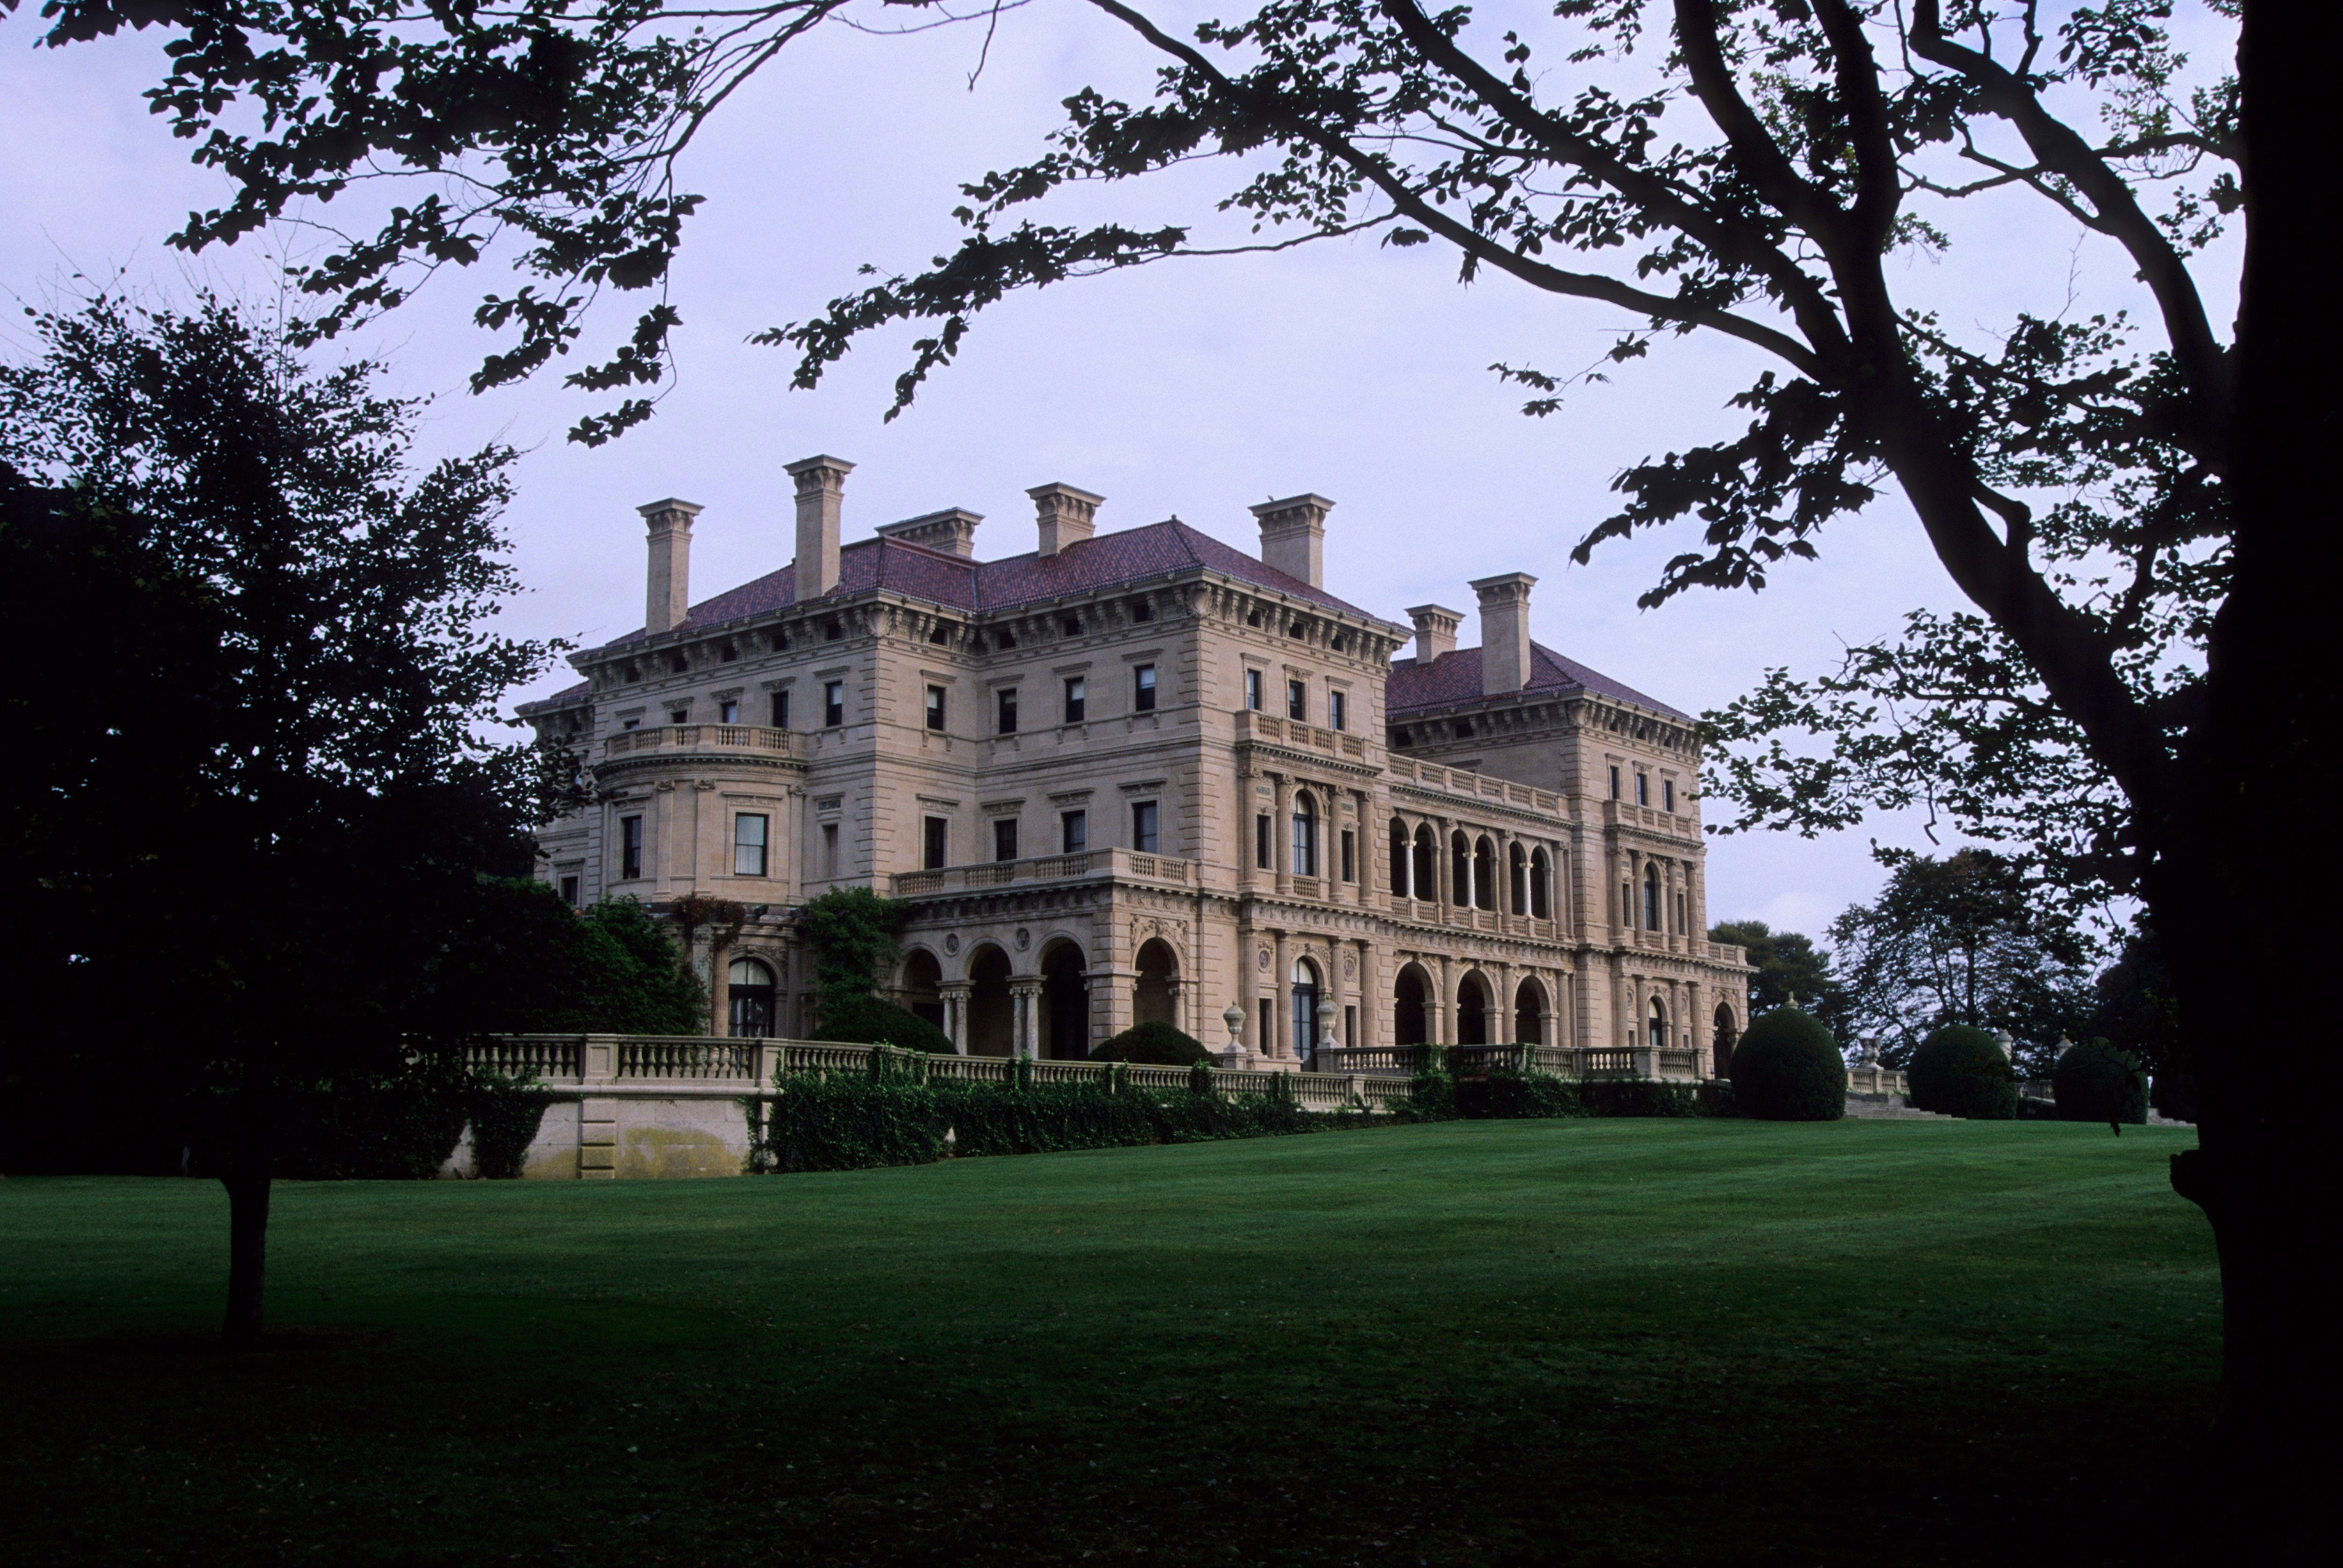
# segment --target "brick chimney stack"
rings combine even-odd
[[[1438,605],[1428,604],[1412,608],[1407,611],[1415,626],[1415,663],[1427,666],[1455,648],[1457,629],[1463,618],[1462,613]]]
[[[1323,588],[1322,544],[1325,517],[1335,502],[1311,493],[1254,506],[1250,508],[1260,525],[1261,559],[1266,565],[1314,588]]]
[[[1537,579],[1525,573],[1511,573],[1474,581],[1471,585],[1478,594],[1482,639],[1482,685],[1483,696],[1497,696],[1519,691],[1528,684],[1533,669],[1528,617],[1530,591]]]
[[[653,636],[669,631],[684,619],[689,608],[689,563],[691,525],[702,507],[680,499],[668,498],[638,508],[648,528],[648,553],[646,628]]]
[[[793,576],[794,598],[799,603],[829,594],[839,584],[843,482],[855,465],[829,456],[815,456],[785,467],[796,486],[796,549]]]
[[[1092,537],[1096,509],[1106,498],[1061,483],[1052,483],[1031,488],[1027,493],[1036,503],[1040,557],[1053,558],[1065,548]]]

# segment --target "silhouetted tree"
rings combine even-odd
[[[1836,1037],[1847,1042],[1846,993],[1832,967],[1832,956],[1802,933],[1773,930],[1765,921],[1752,920],[1718,924],[1710,930],[1710,940],[1741,945],[1755,972],[1750,982],[1750,1007],[1753,1017],[1783,1007],[1794,1007],[1820,1020]]]

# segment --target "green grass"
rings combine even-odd
[[[0,1341],[8,1362],[0,1557],[15,1562],[1019,1563],[2147,1563],[2172,1551],[2181,1472],[2211,1409],[2219,1300],[2208,1229],[2165,1182],[2185,1131],[2033,1123],[1585,1121],[1472,1123],[704,1183],[280,1184],[271,1230],[271,1348],[232,1358],[209,1346],[224,1272],[225,1200],[215,1183],[25,1178],[0,1184]]]

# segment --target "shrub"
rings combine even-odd
[[[1578,1084],[1578,1095],[1587,1115],[1607,1118],[1680,1118],[1704,1114],[1698,1085],[1639,1080],[1593,1080]]]
[[[427,1062],[398,1075],[351,1077],[319,1084],[291,1096],[283,1108],[271,1167],[276,1177],[291,1180],[426,1180],[436,1176],[456,1150],[468,1115],[471,1083],[468,1071],[443,1062]]]
[[[2148,1084],[2139,1058],[2097,1038],[2070,1047],[2056,1062],[2051,1080],[2059,1119],[2075,1121],[2145,1123],[2148,1106]]]
[[[1993,1036],[1971,1025],[1947,1025],[1934,1031],[1916,1049],[1907,1071],[1910,1103],[1916,1109],[1971,1119],[2010,1120],[2016,1118],[2020,1095],[2010,1063]]]
[[[1446,1073],[1436,1070],[1418,1071],[1410,1081],[1410,1097],[1395,1112],[1401,1120],[1413,1122],[1440,1121],[1458,1119],[1460,1113],[1456,1082]]]
[[[477,1075],[468,1106],[476,1174],[488,1179],[516,1179],[522,1174],[528,1151],[535,1140],[552,1093],[527,1079],[510,1079],[491,1072]]]
[[[2171,1120],[2194,1123],[2198,1118],[2196,1082],[2192,1073],[2179,1067],[2165,1066],[2152,1076],[2150,1103],[2155,1111]]]
[[[1188,1066],[1211,1061],[1211,1054],[1198,1040],[1167,1022],[1155,1021],[1139,1024],[1108,1039],[1091,1052],[1091,1059],[1169,1066]]]
[[[1845,1113],[1846,1075],[1844,1060],[1826,1025],[1795,1008],[1779,1008],[1755,1018],[1735,1045],[1729,1065],[1735,1099],[1742,1114],[1765,1120],[1801,1121],[1835,1121]]]
[[[823,999],[820,1025],[812,1036],[819,1040],[857,1043],[884,1042],[932,1054],[954,1054],[950,1040],[940,1028],[905,1009],[872,995],[839,994]]]
[[[1577,1084],[1551,1075],[1499,1070],[1475,1080],[1456,1082],[1453,1096],[1459,1114],[1467,1119],[1538,1119],[1575,1117],[1586,1114]]]

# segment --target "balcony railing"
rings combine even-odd
[[[1118,849],[1101,849],[1064,854],[894,874],[891,890],[896,897],[919,897],[1014,885],[1091,879],[1131,879],[1194,886],[1198,873],[1197,863],[1190,859]]]
[[[1236,713],[1236,735],[1239,741],[1273,741],[1295,749],[1320,751],[1353,759],[1363,759],[1366,754],[1363,738],[1346,731],[1338,731],[1259,711],[1242,709]]]
[[[1689,1049],[1545,1047],[1518,1044],[1445,1047],[1450,1069],[1461,1077],[1479,1077],[1492,1070],[1533,1071],[1577,1080],[1644,1079],[1692,1083],[1702,1079],[1702,1052]],[[1422,1070],[1427,1048],[1419,1046],[1319,1048],[1314,1060],[1320,1071],[1405,1077]]]
[[[795,731],[762,726],[709,724],[642,726],[611,734],[603,744],[606,759],[649,752],[677,752],[736,751],[792,757],[803,756],[803,738]]]

